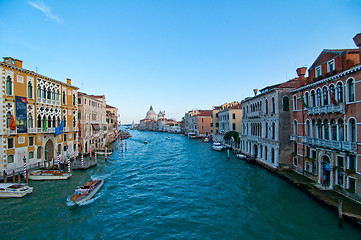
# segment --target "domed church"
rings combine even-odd
[[[152,107],[151,105],[150,108],[146,115],[146,119],[155,120],[157,120],[157,116]]]

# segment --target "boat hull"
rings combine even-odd
[[[65,180],[71,177],[72,175],[72,174],[64,172],[56,171],[47,171],[37,170],[35,171],[30,173],[28,177],[31,180],[39,180],[37,181],[46,180]]]
[[[79,205],[80,204],[85,202],[93,197],[100,189],[104,183],[104,182],[105,181],[101,180],[100,184],[86,196],[81,198],[82,199],[78,199],[73,201],[74,203]]]
[[[19,198],[27,195],[33,192],[33,187],[25,186],[23,187],[25,188],[24,190],[18,189],[15,190],[11,189],[7,189],[6,187],[4,191],[0,190],[0,198]],[[1,185],[0,188],[0,189],[4,189]],[[10,185],[12,184],[7,184]]]

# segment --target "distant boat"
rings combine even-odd
[[[247,156],[243,154],[236,154],[235,156],[240,159],[246,160],[247,158]]]
[[[144,144],[148,144],[147,140],[144,140],[143,142]]]
[[[172,139],[170,138],[172,137],[167,137],[168,140]]]
[[[24,184],[6,183],[1,183],[0,186],[0,198],[7,198],[18,197],[22,197],[26,195],[31,193],[33,191],[33,187],[30,187]]]
[[[188,137],[191,139],[193,139],[197,138],[197,134],[195,133],[188,133]]]
[[[104,180],[100,180],[98,179],[96,180],[92,180],[85,183],[81,186],[77,188],[76,188],[75,192],[70,198],[71,201],[77,204],[80,204],[92,198],[99,190],[102,186],[104,182]]]
[[[43,170],[39,169],[41,170],[36,170],[30,173],[28,177],[31,180],[64,180],[69,178],[73,175],[71,173],[65,172],[58,170]]]
[[[218,151],[222,151],[223,149],[223,148],[222,144],[218,142],[214,142],[212,148],[213,150]]]
[[[203,141],[204,143],[208,143],[210,141],[208,137],[204,138]]]
[[[97,151],[97,153],[96,151],[97,155],[105,155],[105,152],[103,151]],[[107,154],[108,156],[112,154],[112,152],[107,152]]]

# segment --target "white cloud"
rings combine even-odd
[[[33,2],[29,1],[28,3],[35,8],[39,10],[45,14],[45,15],[51,19],[55,20],[58,23],[62,23],[63,21],[63,20],[53,14],[52,13],[50,8],[44,3],[40,1],[36,2]]]

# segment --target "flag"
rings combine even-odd
[[[79,119],[78,125],[79,137],[81,136],[81,123]]]
[[[9,128],[12,130],[16,130],[16,124],[13,114],[10,121]]]
[[[43,130],[46,131],[47,129],[46,122],[46,118],[44,118],[43,125]]]
[[[303,96],[303,94],[302,96],[300,92],[300,94],[301,102],[304,108],[309,108],[309,107],[305,102]]]
[[[336,100],[332,91],[330,91],[330,99],[333,104],[336,105],[338,104]]]
[[[59,134],[63,133],[63,118],[58,128],[55,128],[55,136],[59,135]]]

